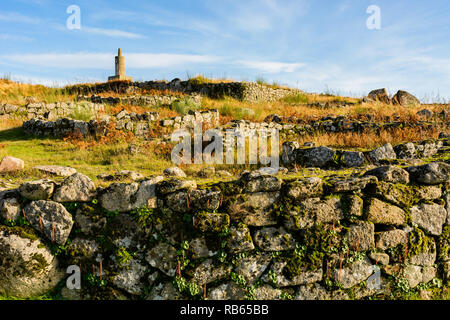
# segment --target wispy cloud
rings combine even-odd
[[[82,32],[86,32],[90,34],[94,34],[106,36],[111,37],[117,37],[133,39],[140,39],[145,38],[145,36],[140,34],[125,31],[121,30],[113,29],[98,28],[92,27],[86,27],[82,26],[80,30]]]
[[[257,70],[261,72],[270,73],[291,73],[296,71],[305,66],[305,63],[289,63],[269,61],[257,61],[241,60],[236,63],[243,67]]]
[[[26,54],[6,55],[0,56],[4,60],[22,64],[52,68],[69,69],[86,69],[107,70],[111,69],[114,62],[114,55],[105,53],[85,53],[63,54],[58,53],[54,54]],[[143,69],[149,69],[188,66],[192,64],[199,64],[212,63],[220,61],[219,57],[203,55],[176,54],[162,53],[156,54],[152,53],[130,53],[126,55],[126,63],[128,68]]]
[[[33,41],[34,39],[30,37],[19,35],[4,33],[0,33],[0,41],[27,41],[25,42]]]
[[[0,13],[0,21],[13,22],[19,23],[34,24],[38,24],[42,22],[41,18],[36,17],[32,17],[24,15],[14,12],[3,12],[5,13]]]

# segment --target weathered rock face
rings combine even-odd
[[[359,223],[351,225],[347,237],[349,243],[353,250],[358,251],[366,251],[374,248],[374,231],[375,229],[373,224],[368,222],[359,222]]]
[[[432,185],[436,185],[442,183],[444,183],[450,179],[450,165],[445,163],[439,162],[432,163],[417,167],[410,167],[406,169],[410,174],[412,180],[416,181],[422,184]]]
[[[380,163],[381,160],[387,160],[396,159],[397,156],[391,144],[387,144],[374,150],[369,152],[368,156],[372,163],[376,164]]]
[[[288,185],[287,194],[290,197],[296,200],[300,200],[312,197],[316,197],[321,195],[323,191],[323,184],[321,179],[316,177],[311,177],[313,178],[308,178],[304,180],[299,180],[295,181]]]
[[[25,281],[31,270],[20,267],[23,250],[45,250],[50,247],[57,252],[62,271],[70,265],[88,266],[88,276],[82,278],[82,290],[75,292],[64,291],[63,296],[79,299],[138,299],[148,294],[147,299],[198,299],[205,295],[211,299],[281,299],[290,296],[300,299],[328,299],[332,300],[361,299],[380,294],[391,294],[392,280],[388,275],[412,287],[436,279],[444,281],[449,277],[448,202],[448,181],[431,185],[427,179],[417,180],[419,171],[429,173],[430,169],[402,169],[391,165],[349,176],[295,177],[269,174],[260,170],[243,174],[238,181],[209,183],[198,186],[194,181],[157,177],[128,184],[113,183],[107,188],[84,188],[83,177],[76,182],[70,182],[72,175],[54,189],[67,187],[66,198],[55,198],[56,191],[46,189],[47,181],[24,183],[22,188],[0,192],[0,224],[17,227],[0,226],[0,250],[9,250],[6,258],[0,257],[0,276],[15,280],[0,283],[0,292],[6,285],[13,294],[28,296],[30,292],[23,289],[22,283],[43,279],[34,273]],[[68,201],[74,186],[81,185],[74,194],[96,194],[99,200],[81,201],[81,196],[74,197],[63,205],[55,200]],[[27,191],[53,200],[29,200],[20,194]],[[62,278],[52,275],[52,267],[44,271],[53,281],[45,288],[50,289]],[[381,266],[381,288],[368,287],[377,277]],[[36,258],[52,266],[56,258],[43,254],[45,259]],[[27,268],[35,262],[27,262]],[[342,289],[332,290],[336,285]],[[11,270],[23,272],[13,274]]]
[[[384,88],[382,89],[378,89],[371,91],[368,95],[369,98],[373,100],[382,102],[388,104],[390,103],[390,100],[386,89]]]
[[[24,298],[41,295],[54,288],[58,283],[64,277],[64,273],[59,270],[57,259],[51,253],[49,249],[36,238],[31,237],[27,238],[22,236],[11,228],[0,226],[0,279],[0,294],[8,296]]]
[[[146,261],[153,267],[158,269],[164,273],[169,276],[174,276],[176,271],[177,265],[177,261],[176,257],[177,253],[175,248],[167,244],[161,243],[148,251],[146,255]]]
[[[376,237],[376,248],[383,250],[390,249],[388,248],[393,248],[400,244],[405,244],[405,246],[408,242],[407,233],[404,231],[400,229],[394,229],[396,230],[392,230],[383,232],[379,232]]]
[[[408,184],[409,182],[409,175],[407,171],[403,169],[393,166],[383,166],[366,172],[366,175],[372,175],[377,177],[379,181],[382,181],[394,183]]]
[[[7,199],[0,200],[0,217],[1,217],[6,220],[16,220],[19,216],[21,213],[20,204],[17,198],[5,198]]]
[[[67,241],[73,225],[72,217],[62,204],[56,202],[40,200],[32,202],[24,208],[24,211],[27,219],[34,228],[41,231],[46,237],[48,239],[58,244],[62,245]]]
[[[446,221],[447,217],[447,213],[444,207],[440,205],[434,204],[420,204],[422,205],[411,207],[411,218],[412,222],[418,225],[427,232],[433,235],[440,235],[442,232],[442,227]]]
[[[24,169],[24,161],[15,157],[7,156],[1,160],[0,165],[0,173],[19,171]]]
[[[76,173],[76,169],[69,167],[60,166],[52,165],[39,165],[32,168],[44,173],[52,175],[65,177],[70,176]]]
[[[58,202],[86,202],[91,201],[96,192],[95,185],[90,178],[80,173],[76,173],[66,178],[58,189],[56,189],[53,199]]]
[[[415,105],[420,105],[420,102],[416,97],[409,93],[405,91],[399,90],[396,94],[392,99],[392,102],[395,104],[399,104],[404,106]]]
[[[282,228],[278,229],[270,227],[271,228],[265,228],[257,231],[254,238],[256,245],[260,248],[265,251],[279,251],[293,249],[295,246],[295,241],[290,233],[288,233]]]
[[[242,219],[242,222],[250,226],[268,226],[276,224],[276,220],[271,211],[272,206],[280,196],[279,192],[259,192],[255,193],[247,194],[244,198],[240,197],[227,208],[232,221]]]
[[[338,269],[334,270],[334,275],[340,285],[345,289],[350,288],[371,276],[374,271],[374,268],[369,259],[366,256],[362,261],[358,261],[354,262],[349,266],[340,270]]]
[[[26,182],[19,187],[19,193],[25,198],[31,200],[46,200],[50,199],[53,193],[54,187],[54,182],[47,180],[38,180],[36,181]]]
[[[375,198],[373,198],[370,202],[368,209],[368,220],[376,224],[389,225],[403,225],[406,221],[406,216],[404,211],[400,208],[383,202]]]
[[[247,226],[242,224],[235,227],[234,226],[230,228],[230,236],[227,243],[228,250],[232,253],[239,253],[253,250],[254,246],[252,238],[250,234],[250,231]]]

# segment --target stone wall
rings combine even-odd
[[[335,150],[331,148],[322,146],[316,147],[301,147],[297,142],[293,141],[284,142],[282,148],[281,160],[284,165],[289,166],[299,165],[298,166],[313,168],[332,169],[358,167],[369,164],[379,165],[381,163],[386,163],[398,161],[409,161],[417,159],[427,159],[432,157],[439,153],[449,153],[450,140],[448,137],[444,137],[438,140],[430,139],[415,143],[409,142],[393,146],[389,143],[373,150],[363,152],[359,151],[355,151]]]
[[[81,101],[84,100],[93,102],[94,103],[114,105],[121,104],[142,106],[151,107],[162,107],[160,106],[171,107],[176,101],[189,101],[192,105],[201,106],[202,99],[202,95],[168,95],[136,95],[121,97],[102,97],[98,95],[86,96],[78,96],[77,100]]]
[[[99,137],[104,135],[110,122],[114,123],[114,129],[128,131],[139,137],[146,137],[152,129],[156,129],[159,127],[166,128],[169,133],[176,129],[185,128],[193,128],[195,122],[200,121],[206,126],[216,127],[219,123],[219,114],[217,110],[203,111],[189,111],[187,115],[175,117],[168,119],[159,119],[159,114],[156,112],[147,112],[143,114],[131,113],[123,110],[114,116],[102,116],[100,121],[95,120],[87,121],[76,120],[65,118],[58,119],[55,121],[48,121],[45,119],[34,119],[24,122],[22,126],[26,134],[37,136],[47,136],[63,138],[70,134],[80,133],[83,137]]]
[[[251,82],[234,82],[212,83],[197,83],[194,81],[181,81],[177,78],[170,82],[165,81],[129,82],[111,82],[92,85],[78,85],[68,88],[69,92],[85,95],[90,95],[105,92],[115,92],[124,94],[128,94],[142,90],[151,90],[180,92],[186,94],[198,94],[216,99],[228,96],[241,100],[255,102],[268,101],[275,101],[290,95],[302,92],[296,89],[282,88],[276,88],[266,85],[259,84]]]
[[[450,165],[443,163],[431,163],[423,166],[403,168],[392,166],[379,167],[360,176],[346,176],[297,178],[266,175],[256,171],[243,174],[239,180],[198,185],[195,181],[170,179],[159,176],[128,184],[114,183],[105,188],[97,188],[87,176],[77,173],[60,182],[44,180],[23,183],[20,188],[0,193],[0,256],[10,263],[0,265],[0,294],[27,297],[48,291],[65,279],[67,266],[79,265],[82,275],[81,290],[62,289],[63,297],[75,299],[256,299],[260,300],[291,299],[306,300],[331,299],[335,300],[362,299],[373,296],[389,297],[399,289],[421,288],[420,284],[440,284],[447,288],[450,277],[449,237],[450,233]]]
[[[31,103],[25,106],[19,106],[8,104],[0,104],[0,119],[9,119],[20,118],[31,119],[39,117],[45,118],[51,120],[69,116],[75,113],[85,112],[94,115],[105,110],[104,105],[100,103],[95,103],[83,101],[81,102],[61,102],[48,104],[44,103]]]

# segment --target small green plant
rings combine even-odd
[[[269,280],[270,280],[273,285],[276,285],[277,281],[277,277],[276,273],[272,270],[269,270],[267,275],[268,275]]]
[[[309,100],[306,94],[302,93],[297,93],[299,94],[289,95],[287,96],[282,99],[282,101],[288,104],[294,104],[292,105],[302,104],[306,104],[310,101]]]
[[[86,280],[90,286],[95,287],[103,287],[107,285],[107,280],[96,276],[95,274],[90,273],[86,276]]]
[[[238,285],[242,287],[244,287],[246,286],[246,282],[245,278],[241,275],[238,274],[234,272],[231,272],[230,276],[232,281],[236,283]]]
[[[121,247],[117,250],[116,255],[116,260],[120,268],[127,267],[133,258],[133,255],[127,251],[125,247]]]
[[[154,209],[143,206],[145,207],[138,208],[132,211],[131,214],[135,219],[141,227],[146,227],[150,225],[151,223],[154,212]]]
[[[191,296],[194,297],[199,295],[201,291],[201,288],[195,283],[187,281],[185,278],[181,277],[175,277],[173,281],[173,284],[176,289],[181,293],[186,293]]]
[[[87,106],[83,105],[78,105],[69,113],[68,117],[75,120],[79,120],[84,121],[86,122],[95,118],[95,115],[94,111]]]
[[[187,114],[189,110],[195,110],[199,109],[199,106],[193,99],[189,98],[181,98],[183,99],[178,99],[172,103],[172,109],[181,115],[183,115]]]

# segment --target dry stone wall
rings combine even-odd
[[[228,96],[235,98],[239,100],[255,102],[264,102],[275,101],[290,95],[302,92],[297,89],[270,87],[271,86],[249,82],[234,82],[212,83],[197,83],[194,81],[183,81],[176,79],[170,82],[165,81],[129,82],[111,82],[92,85],[85,85],[73,86],[68,90],[78,94],[85,95],[99,94],[103,92],[132,93],[141,90],[153,90],[164,91],[169,90],[175,92],[179,92],[187,94],[198,94],[216,99]]]
[[[44,103],[31,103],[25,106],[19,106],[8,104],[0,104],[0,119],[6,119],[23,118],[28,119],[39,118],[43,118],[51,120],[66,117],[80,113],[86,112],[94,115],[100,112],[105,112],[105,106],[100,103],[94,103],[83,101],[80,102],[61,102],[48,104]]]
[[[81,290],[62,289],[62,296],[79,299],[213,299],[227,300],[260,299],[334,300],[361,299],[377,295],[389,297],[398,290],[412,290],[431,283],[446,287],[450,278],[449,238],[450,234],[450,164],[437,162],[415,167],[382,166],[358,176],[310,177],[289,177],[266,175],[257,171],[244,173],[238,180],[199,185],[194,181],[151,177],[130,184],[114,183],[105,188],[97,188],[87,176],[77,173],[60,182],[42,180],[23,183],[19,188],[0,193],[0,256],[10,263],[0,265],[1,282],[0,294],[25,297],[43,293],[63,281],[67,266],[79,265],[83,275]],[[51,280],[43,285],[42,278]]]

